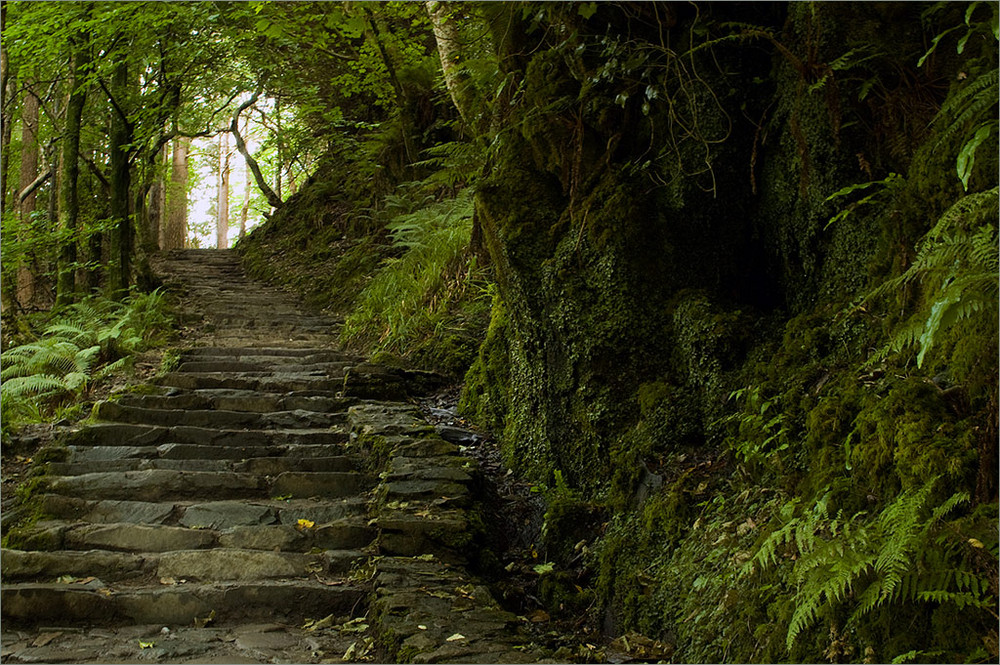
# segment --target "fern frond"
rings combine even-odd
[[[68,389],[63,379],[55,376],[39,374],[34,374],[29,376],[17,377],[7,380],[0,386],[0,390],[6,397],[18,397],[28,395],[40,395],[48,393],[66,391]]]

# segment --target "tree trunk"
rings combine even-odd
[[[188,164],[188,157],[190,149],[191,139],[186,137],[176,137],[173,142],[172,165],[171,177],[167,192],[165,223],[162,227],[161,249],[165,250],[182,249],[185,245],[187,236],[188,182],[189,173]]]
[[[165,185],[160,168],[163,160],[162,156],[165,151],[161,149],[152,160],[154,169],[153,180],[149,188],[147,206],[149,236],[152,249],[162,248],[162,231],[161,226],[163,222],[165,191]]]
[[[15,76],[11,72],[6,49],[0,43],[0,109],[2,109],[2,116],[0,120],[2,124],[2,136],[0,136],[0,215],[6,210],[9,181],[7,177],[13,122],[13,104],[10,103],[14,93]],[[6,2],[0,8],[2,15],[0,22],[6,25]]]
[[[461,45],[456,24],[449,14],[448,3],[435,0],[427,0],[425,4],[432,26],[442,67],[443,77],[450,96],[462,119],[468,127],[473,127],[473,119],[475,100],[468,77],[459,65]]]
[[[39,153],[38,136],[40,100],[30,88],[26,88],[22,108],[21,158],[18,191],[28,190],[38,177]],[[31,307],[35,297],[35,277],[28,263],[30,256],[22,256],[17,269],[17,292],[16,299],[22,308]],[[33,223],[32,216],[36,207],[36,194],[33,189],[29,194],[15,203],[20,218],[19,231],[22,241],[27,240],[33,233]]]
[[[366,6],[364,10],[370,27],[371,38],[375,43],[385,67],[396,96],[400,120],[403,143],[408,165],[416,161],[417,150],[413,140],[410,119],[407,112],[406,94],[398,77],[393,61],[381,39],[381,33],[374,15]]]
[[[128,66],[123,62],[116,67],[112,76],[111,92],[117,102],[118,108],[112,112],[110,134],[110,167],[111,211],[112,225],[109,241],[110,249],[108,283],[110,295],[115,298],[123,297],[130,286],[131,276],[131,256],[133,241],[132,225],[129,207],[129,195],[131,182],[127,147],[131,142],[131,129],[127,118],[123,116],[122,106],[128,93]]]
[[[80,86],[85,68],[89,63],[89,53],[86,48],[79,47],[74,54],[72,75],[69,84],[70,92],[62,141],[59,188],[58,224],[63,236],[57,263],[56,301],[58,305],[68,305],[75,299],[75,274],[77,258],[77,241],[79,218],[78,180],[79,172],[79,154],[81,122],[87,94]]]
[[[282,191],[282,178],[284,165],[283,162],[283,151],[281,121],[281,105],[280,98],[276,98],[275,103],[275,132],[277,160],[276,177],[276,187],[275,192],[278,198],[283,200]]]
[[[217,217],[216,229],[217,233],[217,249],[228,249],[229,205],[229,183],[230,175],[228,134],[223,132],[220,137],[219,171],[218,184]]]
[[[240,152],[253,175],[257,186],[265,196],[269,204],[276,209],[282,207],[283,201],[271,188],[267,183],[256,160],[249,153],[238,127],[239,117],[242,112],[254,104],[259,97],[261,90],[258,90],[250,99],[239,106],[235,112],[230,127],[230,131],[234,137],[236,148]]]

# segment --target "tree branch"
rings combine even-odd
[[[271,206],[279,209],[284,203],[271,188],[265,180],[255,159],[251,156],[241,135],[238,126],[240,114],[256,102],[262,90],[258,87],[252,97],[238,107],[233,116],[230,126],[230,131],[234,137],[237,149],[244,158],[248,167],[251,171],[258,187],[265,196]]]
[[[37,176],[35,180],[26,187],[18,194],[17,199],[19,204],[22,203],[44,183],[49,179],[52,173],[51,169],[49,169]]]

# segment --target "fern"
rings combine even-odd
[[[875,518],[865,520],[863,513],[844,521],[840,515],[831,518],[825,496],[810,511],[798,516],[797,501],[786,505],[784,524],[771,533],[742,571],[742,575],[779,565],[779,549],[785,548],[787,557],[796,557],[791,575],[797,587],[794,610],[788,626],[786,645],[790,651],[801,633],[815,623],[823,609],[849,603],[852,607],[850,622],[855,622],[874,611],[897,603],[951,603],[960,608],[990,609],[996,602],[990,591],[989,581],[971,570],[954,538],[954,529],[942,530],[944,519],[961,506],[969,503],[969,495],[960,491],[937,505],[930,505],[939,479],[934,478],[918,489],[902,493]]]
[[[27,396],[36,396],[64,391],[68,391],[68,386],[62,378],[54,376],[41,374],[32,374],[34,375],[15,377],[4,381],[0,387],[0,391],[5,399]]]
[[[888,346],[875,356],[879,361],[891,352],[897,352],[912,346],[918,347],[917,364],[921,368],[939,334],[959,322],[977,315],[995,316],[1000,289],[1000,255],[997,248],[997,230],[992,224],[1000,200],[997,187],[986,191],[965,196],[950,207],[917,246],[917,255],[908,269],[901,275],[884,283],[869,293],[862,301],[863,305],[897,292],[901,287],[911,285],[921,288],[925,294],[924,303],[905,321],[897,327]]]

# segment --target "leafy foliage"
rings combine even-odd
[[[172,320],[164,293],[155,291],[149,294],[135,294],[120,303],[103,298],[91,298],[66,308],[47,326],[37,340],[13,347],[0,354],[4,427],[8,428],[20,420],[44,417],[45,411],[39,405],[56,406],[67,399],[83,397],[94,383],[128,369],[136,353],[165,342]]]
[[[889,345],[875,359],[883,359],[889,351],[899,351],[911,346],[918,346],[917,365],[922,366],[936,339],[943,331],[964,320],[977,316],[996,318],[997,302],[1000,295],[1000,259],[997,247],[997,232],[992,223],[999,203],[998,190],[995,186],[991,190],[965,196],[950,207],[919,243],[914,261],[903,274],[885,282],[866,297],[866,302],[882,298],[905,287],[919,286],[925,294],[921,305],[895,333]]]
[[[921,487],[902,493],[873,519],[862,512],[849,517],[833,509],[830,491],[808,511],[802,511],[796,499],[783,508],[784,524],[769,535],[743,569],[744,575],[775,566],[790,558],[795,560],[792,577],[796,588],[794,609],[785,639],[789,651],[802,633],[816,622],[825,609],[845,605],[851,608],[849,623],[857,623],[868,614],[901,603],[950,603],[961,609],[991,610],[996,604],[995,590],[983,572],[972,569],[969,551],[988,547],[976,538],[961,537],[961,521],[945,522],[945,518],[969,502],[969,495],[960,491],[941,501],[935,493],[939,481],[935,477]],[[987,545],[995,557],[997,545],[995,541]]]
[[[382,267],[360,294],[355,308],[345,322],[342,337],[349,344],[366,346],[370,352],[406,357],[419,349],[420,343],[428,336],[442,340],[457,333],[461,334],[462,303],[475,293],[475,283],[480,277],[475,260],[467,260],[472,223],[472,189],[465,189],[454,198],[436,201],[417,190],[407,197],[389,196],[386,200],[386,212],[391,216],[386,225],[397,253],[384,260]],[[463,366],[448,368],[464,372]],[[474,347],[470,339],[464,345]]]

